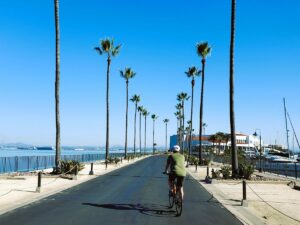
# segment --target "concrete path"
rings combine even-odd
[[[198,180],[199,184],[208,191],[230,211],[240,219],[245,224],[264,224],[281,225],[285,224],[294,225],[300,225],[300,216],[299,212],[300,206],[300,191],[292,188],[287,185],[290,181],[286,178],[282,178],[278,181],[263,182],[257,181],[247,181],[247,207],[241,206],[243,193],[242,192],[242,185],[241,181],[215,181],[211,184],[206,183],[204,180],[206,176],[206,167],[198,167],[197,173],[194,166],[190,166],[188,170],[193,177]],[[264,176],[275,179],[278,176],[269,174],[259,173],[259,176]],[[218,169],[218,164],[213,165],[214,169]]]

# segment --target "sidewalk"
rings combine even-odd
[[[138,158],[129,161],[125,160],[117,165],[112,165],[108,164],[108,168],[105,170],[105,164],[99,161],[94,163],[94,175],[89,175],[90,169],[90,164],[85,164],[85,168],[81,171],[77,177],[77,180],[73,180],[61,178],[57,176],[52,176],[42,175],[41,189],[40,193],[36,192],[37,184],[37,173],[27,174],[23,176],[16,176],[0,175],[0,215],[17,208],[41,199],[64,190],[97,177],[115,170],[131,164],[143,159],[149,156],[144,157]],[[53,169],[48,169],[43,172],[51,172]]]
[[[227,180],[214,180],[210,185],[203,180],[205,180],[207,168],[205,167],[198,167],[197,173],[195,170],[195,166],[190,166],[188,169],[189,174],[193,177],[227,209],[245,224],[253,224],[258,225],[262,224],[283,225],[287,224],[292,225],[300,225],[300,215],[299,211],[300,207],[300,192],[288,186],[289,180],[284,178],[276,179],[277,175],[273,176],[269,174],[265,175],[264,173],[258,173],[259,176],[264,176],[271,177],[273,181],[247,181],[246,189],[247,191],[247,202],[248,206],[242,206],[242,181]],[[219,165],[214,163],[210,170],[210,174],[212,168],[219,169]]]

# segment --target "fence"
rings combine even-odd
[[[53,155],[49,155],[47,156],[27,156],[5,157],[0,157],[0,173],[19,172],[26,172],[36,170],[40,170],[54,167],[55,165],[55,156]],[[99,160],[103,160],[106,156],[103,154],[83,154],[81,155],[63,155],[61,156],[61,160],[74,160],[82,162],[91,162]],[[122,153],[116,153],[114,154],[110,154],[111,157],[121,157],[125,155]]]
[[[247,162],[253,165],[257,170],[261,169],[263,173],[264,172],[267,172],[288,177],[292,177],[296,179],[300,179],[300,163],[298,162],[275,162],[267,160],[264,157],[261,161],[261,163],[259,159],[247,159]],[[229,156],[219,156],[211,154],[204,157],[207,158],[213,161],[226,164],[231,164],[231,157]]]

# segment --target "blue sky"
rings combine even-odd
[[[195,46],[197,42],[208,41],[212,48],[212,55],[207,59],[204,106],[204,120],[208,125],[205,133],[229,132],[229,48],[230,26],[230,1],[158,1],[98,1],[66,0],[60,2],[61,60],[61,132],[63,145],[105,145],[105,85],[106,61],[105,57],[97,55],[93,48],[99,44],[99,40],[105,37],[113,37],[115,42],[123,45],[119,56],[112,59],[110,100],[111,104],[111,145],[124,145],[125,117],[125,81],[119,76],[119,70],[129,66],[138,74],[129,84],[129,95],[141,94],[141,104],[160,117],[156,123],[156,142],[160,145],[164,145],[164,118],[170,118],[169,133],[176,133],[176,120],[174,115],[177,93],[184,91],[190,94],[190,81],[184,74],[188,67],[193,65],[200,67],[200,60],[196,53]],[[242,0],[237,2],[235,65],[235,92],[236,130],[251,135],[257,127],[261,129],[263,138],[268,143],[285,143],[283,103],[281,98],[286,97],[288,110],[292,118],[296,132],[300,133],[299,102],[300,67],[299,60],[300,18],[298,11],[300,4],[297,0],[281,1],[277,0],[253,1]],[[54,10],[53,1],[47,0],[11,0],[0,2],[1,9],[0,20],[1,33],[0,38],[0,75],[0,104],[0,143],[11,142],[19,142],[55,145],[54,85],[55,69],[55,49]],[[195,128],[198,134],[200,84],[201,80],[197,78],[195,87],[194,118]],[[133,144],[133,104],[129,102],[129,146]],[[152,123],[148,118],[148,144],[152,143]],[[187,119],[190,106],[189,101],[186,105]]]

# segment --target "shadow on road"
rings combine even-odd
[[[177,216],[174,214],[176,214],[175,210],[171,209],[167,206],[155,204],[104,204],[86,203],[82,203],[82,205],[84,205],[96,207],[109,209],[116,210],[133,210],[145,215],[153,216],[158,217],[173,217]]]

